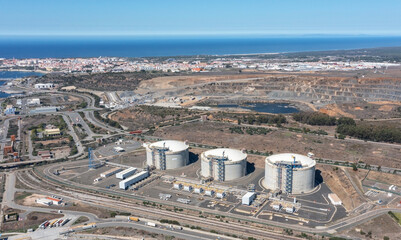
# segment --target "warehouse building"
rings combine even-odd
[[[116,178],[120,179],[124,179],[123,180],[127,178],[128,177],[132,176],[137,170],[137,168],[133,167],[126,169],[116,174]]]
[[[130,186],[148,177],[149,176],[149,172],[147,171],[142,171],[124,180],[119,182],[119,185],[120,189],[126,189]]]

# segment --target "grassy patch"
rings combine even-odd
[[[32,194],[33,193],[25,192],[25,191],[21,193],[16,193],[15,200],[17,201],[25,199],[27,197],[31,196]]]
[[[82,216],[78,218],[72,225],[75,225],[86,222],[89,220],[86,216]]]
[[[393,212],[389,211],[391,212],[388,212],[389,215],[395,220],[396,220],[397,223],[401,225],[401,213]]]

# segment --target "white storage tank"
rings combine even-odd
[[[213,197],[214,193],[214,191],[212,190],[206,190],[205,193],[206,197],[207,196]]]
[[[316,162],[312,159],[306,156],[298,154],[288,153],[278,154],[270,156],[265,159],[265,176],[264,183],[265,187],[274,190],[281,190],[284,192],[292,194],[299,194],[309,192],[313,190],[315,186],[315,168]]]
[[[153,143],[146,143],[143,145],[146,150],[146,161],[148,166],[153,166],[157,168],[155,169],[165,170],[178,168],[186,166],[189,162],[189,150],[188,152],[189,145],[184,142],[172,140],[168,140],[164,141],[161,141]]]
[[[182,186],[182,184],[178,183],[174,183],[173,186],[174,189],[181,190]]]
[[[195,193],[201,194],[203,191],[204,190],[200,187],[195,187],[194,190]]]
[[[192,186],[186,185],[185,185],[183,189],[184,191],[191,192],[192,190]]]
[[[208,178],[212,177],[214,180],[223,181],[233,180],[242,177],[246,175],[247,155],[244,151],[234,149],[224,148],[215,149],[206,151],[201,154],[201,173],[202,177]]]
[[[223,192],[217,192],[216,195],[216,197],[221,199],[225,197],[225,193]]]

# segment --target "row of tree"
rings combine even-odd
[[[338,118],[332,117],[324,113],[316,112],[298,112],[300,113],[295,113],[293,114],[293,118],[295,121],[311,125],[325,126],[346,125],[356,125],[354,119],[347,117],[342,117]]]

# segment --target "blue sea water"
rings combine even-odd
[[[107,56],[130,57],[171,56],[194,55],[213,55],[236,54],[265,53],[290,52],[355,49],[381,47],[401,46],[401,36],[396,36],[392,37],[386,36],[381,37],[375,36],[367,36],[337,37],[331,36],[309,37],[252,37],[248,38],[242,37],[202,37],[198,38],[192,37],[162,37],[136,37],[26,37],[10,37],[0,36],[0,58],[45,58],[92,57]]]

